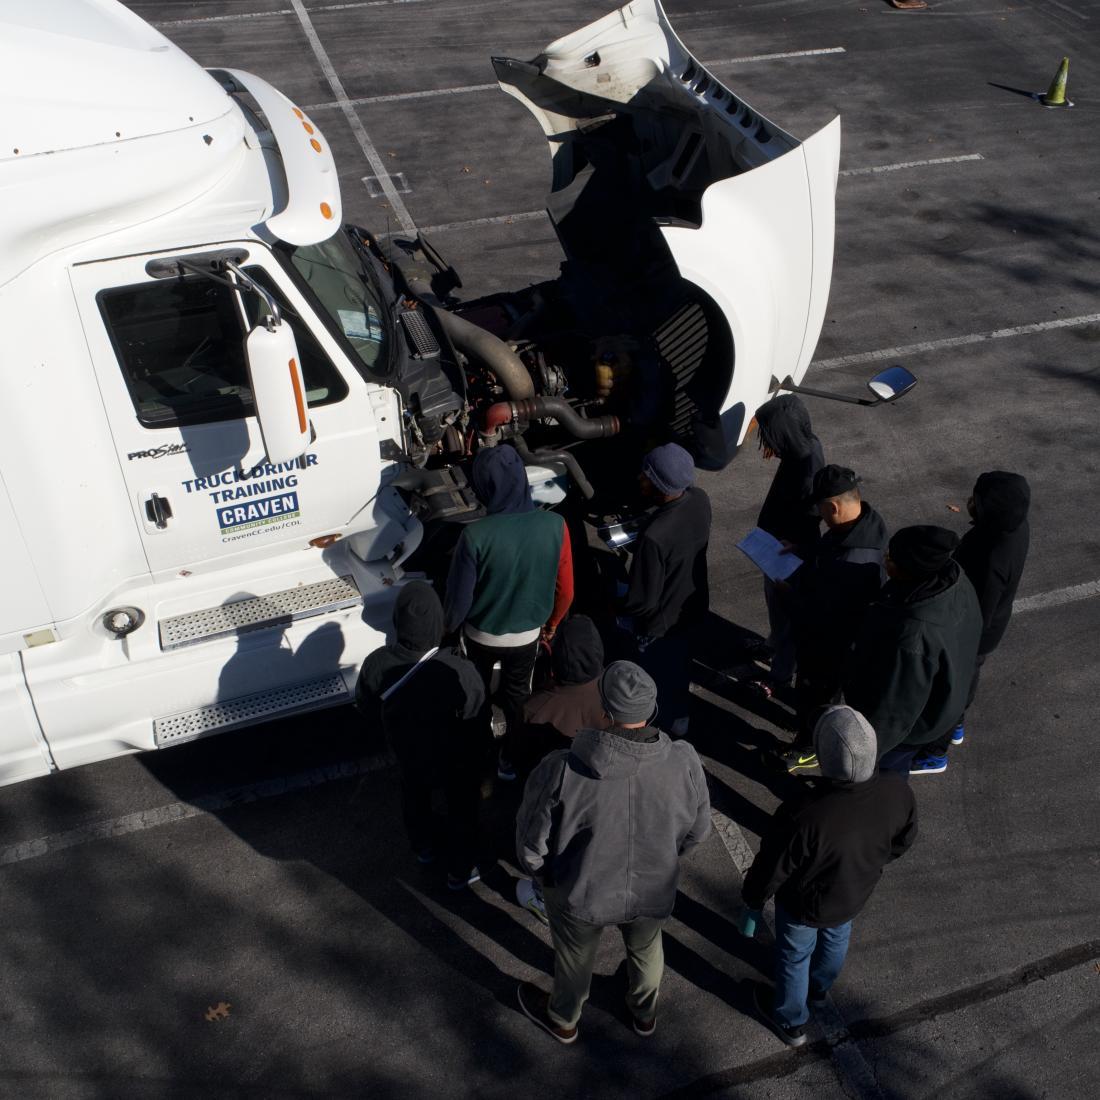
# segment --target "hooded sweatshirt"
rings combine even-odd
[[[956,562],[951,561],[937,575],[919,582],[889,581],[867,611],[855,643],[844,679],[844,700],[863,714],[876,730],[880,755],[896,748],[914,749],[939,739],[955,725],[966,704],[977,656],[983,621],[974,589]]]
[[[543,882],[567,914],[593,925],[621,924],[639,917],[665,919],[672,912],[679,876],[679,856],[706,838],[711,828],[709,797],[704,772],[694,748],[685,741],[673,741],[653,728],[617,732],[613,729],[601,731],[586,729],[578,733],[570,749],[552,753],[530,774],[517,820],[516,843],[520,866]]]
[[[561,738],[572,739],[581,728],[604,729],[609,724],[599,692],[599,678],[603,670],[604,651],[602,641],[593,621],[585,615],[577,615],[565,620],[553,640],[551,655],[553,683],[548,687],[532,695],[525,706],[524,717],[532,735],[552,739]]]
[[[887,539],[886,525],[877,512],[866,502],[862,502],[859,517],[849,527],[826,529],[811,556],[793,577],[798,665],[801,673],[836,680],[838,688],[846,656],[854,641],[869,605],[877,597],[886,578],[883,563]]]
[[[757,526],[779,539],[788,541],[804,554],[817,540],[819,533],[819,520],[812,510],[810,501],[814,476],[825,463],[821,443],[813,433],[809,413],[797,395],[788,394],[770,399],[756,413],[761,442],[779,456],[780,462],[757,520]]]
[[[1013,604],[1029,549],[1029,524],[1027,518],[1030,500],[1030,486],[1022,475],[1000,471],[980,474],[974,489],[974,520],[971,528],[963,537],[954,555],[977,592],[983,620],[979,654],[986,655],[997,647],[1010,620]]]
[[[401,765],[413,768],[430,777],[442,777],[451,767],[479,761],[480,732],[475,721],[484,703],[484,683],[471,662],[452,649],[443,649],[418,665],[422,656],[440,645],[443,634],[443,608],[434,590],[423,581],[412,581],[402,588],[395,602],[393,617],[395,640],[369,654],[363,664],[356,685],[356,706],[372,727],[382,729]],[[380,697],[414,667],[416,671],[384,701]]]
[[[456,545],[447,582],[445,623],[448,633],[465,624],[466,636],[483,645],[507,647],[529,644],[537,639],[544,624],[554,630],[573,601],[573,577],[569,533],[563,519],[555,513],[535,509],[523,461],[514,448],[506,445],[480,450],[473,464],[472,477],[475,490],[489,514],[465,527]]]
[[[903,854],[915,840],[917,829],[915,800],[907,782],[895,772],[875,772],[877,751],[873,728],[861,721],[867,736],[839,738],[819,722],[814,743],[825,776],[779,807],[762,838],[759,851],[745,878],[742,894],[745,905],[759,911],[773,894],[796,923],[817,927],[832,927],[852,920],[865,907],[887,863]]]

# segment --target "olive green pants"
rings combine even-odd
[[[554,981],[548,1007],[549,1018],[559,1027],[572,1028],[576,1025],[589,994],[593,968],[604,927],[580,921],[562,911],[550,889],[545,896],[554,951]],[[638,918],[618,926],[623,939],[627,957],[627,1007],[636,1019],[647,1023],[655,1018],[657,999],[664,966],[662,936],[663,920]]]

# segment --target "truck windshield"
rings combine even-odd
[[[298,246],[289,250],[290,261],[296,271],[308,285],[338,331],[342,333],[369,373],[381,378],[387,374],[389,363],[389,331],[384,309],[375,288],[367,282],[361,262],[341,229],[328,240],[312,245]]]

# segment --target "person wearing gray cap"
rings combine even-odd
[[[770,897],[775,897],[775,989],[758,982],[753,993],[757,1011],[782,1041],[794,1047],[806,1043],[805,1025],[810,1011],[821,1007],[846,958],[852,921],[865,906],[880,879],[885,865],[907,851],[917,834],[915,797],[900,774],[878,771],[876,733],[863,715],[847,706],[827,707],[814,727],[814,744],[823,778],[778,807],[742,887],[744,933]]]
[[[524,1014],[559,1042],[575,1042],[603,927],[618,925],[626,948],[628,983],[626,999],[636,1033],[647,1037],[655,1031],[658,992],[663,971],[662,927],[672,910],[678,884],[680,856],[706,838],[711,828],[708,788],[699,757],[689,742],[672,740],[651,724],[656,714],[657,688],[651,677],[635,663],[617,660],[606,669],[600,680],[600,695],[611,726],[606,730],[580,729],[571,746],[547,756],[529,776],[517,820],[516,843],[519,865],[542,885],[554,950],[554,980],[549,993],[530,982],[521,983],[517,995]]]

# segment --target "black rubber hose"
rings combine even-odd
[[[594,490],[576,458],[570,452],[545,449],[531,452],[522,436],[517,436],[513,442],[525,465],[536,465],[551,461],[561,462],[566,468],[571,478],[586,499],[593,499]]]
[[[435,308],[435,315],[456,348],[471,357],[485,364],[493,373],[513,401],[520,401],[534,397],[535,391],[533,379],[522,361],[512,348],[492,333],[444,309]]]

